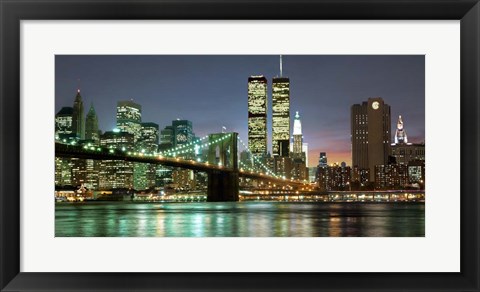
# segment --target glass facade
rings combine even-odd
[[[107,190],[115,188],[133,188],[133,164],[132,162],[116,160],[103,160],[100,162],[99,177],[99,188],[103,190]],[[100,143],[101,147],[130,151],[134,150],[134,135],[126,132],[121,132],[107,131],[101,136]]]
[[[193,129],[193,125],[191,121],[187,120],[174,120],[173,122],[172,120],[173,136],[173,147],[176,147],[182,145],[187,144],[193,141],[194,137]]]
[[[254,156],[261,158],[266,157],[267,147],[267,79],[263,76],[252,76],[248,78],[248,146]]]
[[[73,108],[71,107],[64,107],[56,114],[55,119],[55,136],[57,140],[61,140],[67,136],[69,136],[72,134],[73,112]]]
[[[289,147],[290,135],[290,83],[289,78],[279,77],[281,78],[273,78],[272,87],[272,155],[275,156],[279,155],[284,157],[288,156],[290,151]]]
[[[116,112],[117,128],[122,132],[126,132],[134,135],[134,143],[140,138],[141,132],[141,106],[133,101],[119,101],[117,104],[117,114]]]

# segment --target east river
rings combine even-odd
[[[345,236],[366,237],[423,237],[425,233],[425,212],[424,203],[331,203],[309,202],[257,202],[189,203],[104,202],[65,203],[55,203],[55,237],[62,237],[341,237]]]

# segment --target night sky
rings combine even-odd
[[[224,125],[228,131],[238,131],[241,139],[247,142],[247,78],[252,75],[265,75],[268,80],[268,103],[271,108],[271,79],[279,75],[279,55],[222,55],[98,56],[70,55],[66,56],[56,56],[55,69],[55,105],[57,113],[63,106],[73,106],[77,88],[81,89],[86,116],[92,102],[98,115],[100,130],[105,131],[115,129],[116,101],[132,99],[142,105],[142,122],[156,122],[162,130],[176,118],[192,120],[195,134],[199,136],[221,131]],[[425,141],[425,67],[424,56],[357,56],[313,55],[283,55],[283,77],[290,77],[290,87],[292,130],[295,111],[299,111],[302,122],[304,141],[309,144],[309,166],[317,166],[320,152],[327,152],[328,163],[344,161],[351,165],[350,140],[350,108],[352,104],[360,103],[370,97],[381,97],[391,106],[393,134],[399,114],[402,115],[409,142],[417,143]],[[268,139],[271,152],[271,109],[267,117],[269,126]]]

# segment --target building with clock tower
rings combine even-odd
[[[391,124],[390,106],[380,97],[370,98],[361,104],[354,104],[351,108],[351,132],[352,154],[352,166],[361,169],[368,169],[370,174],[370,180],[372,183],[375,179],[375,165],[388,165],[388,158],[390,154],[391,136],[390,130]]]

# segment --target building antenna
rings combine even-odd
[[[81,82],[80,78],[77,78],[77,91],[80,92],[80,80]]]
[[[282,63],[282,55],[280,55],[280,77],[282,77],[282,70],[283,72]]]

